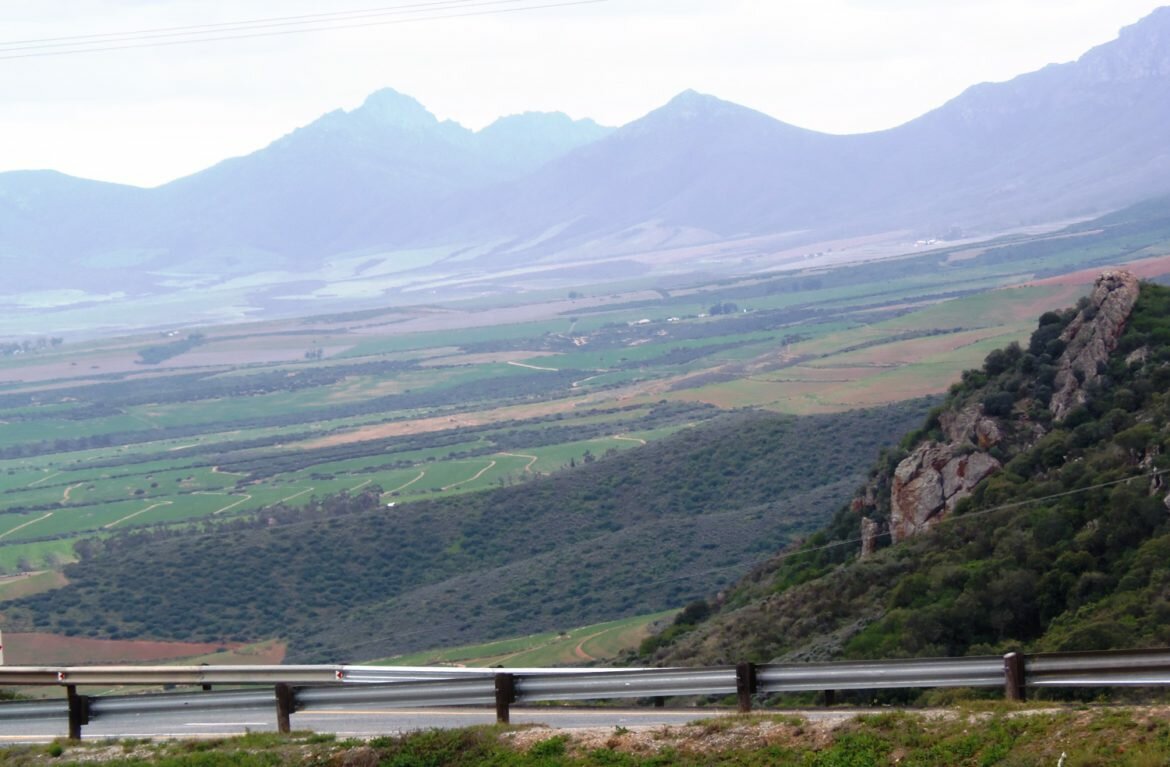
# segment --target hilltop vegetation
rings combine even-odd
[[[1086,374],[1066,365],[1066,349],[1078,343],[1074,331],[1091,323],[1099,308],[1085,299],[1074,309],[1043,314],[1029,344],[992,352],[981,369],[966,371],[939,408],[895,450],[885,452],[856,502],[841,509],[825,529],[752,573],[728,593],[713,615],[662,650],[649,643],[644,649],[666,663],[718,662],[739,659],[921,656],[996,653],[1013,649],[1088,650],[1170,644],[1170,523],[1165,472],[1170,469],[1170,288],[1144,282],[1115,349]],[[919,454],[967,412],[991,416],[1003,438],[991,448],[1003,465],[956,504],[952,515],[890,546],[893,498],[907,487],[907,457]],[[1078,379],[1085,399],[1059,418],[1052,413],[1062,383]],[[861,520],[867,513],[879,530],[876,551],[861,558]],[[968,455],[988,449],[968,443]]]

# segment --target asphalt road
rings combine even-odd
[[[239,735],[249,731],[275,731],[275,713],[270,710],[243,710],[239,711],[158,713],[102,717],[83,727],[82,739],[125,738],[203,738]],[[293,729],[336,734],[340,737],[371,737],[439,727],[450,728],[495,723],[495,709],[370,709],[360,710],[318,711],[293,714],[290,721]],[[514,724],[540,723],[557,728],[599,728],[679,725],[700,719],[732,713],[726,710],[699,709],[537,708],[512,707],[511,720]],[[62,719],[58,721],[0,721],[0,743],[44,743],[66,735],[67,723]]]

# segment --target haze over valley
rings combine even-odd
[[[463,298],[505,298],[536,290],[566,290],[613,284],[668,287],[693,274],[722,276],[814,267],[912,252],[916,242],[987,237],[1003,231],[1088,217],[1170,191],[1170,162],[1163,127],[1170,116],[1169,10],[1161,9],[1082,57],[1001,83],[973,86],[943,106],[901,126],[877,133],[837,136],[805,130],[709,95],[688,91],[630,124],[615,129],[549,112],[505,117],[476,132],[436,118],[415,99],[388,88],[372,94],[356,110],[336,110],[256,151],[150,190],[78,179],[45,170],[0,173],[0,255],[9,278],[0,300],[8,308],[0,333],[106,333],[144,327],[294,315],[354,306],[410,305]]]

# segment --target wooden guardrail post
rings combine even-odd
[[[514,676],[509,673],[497,673],[494,677],[494,685],[497,723],[508,724],[510,720],[510,705],[516,700],[515,681]]]
[[[89,697],[77,694],[76,685],[67,685],[66,689],[68,705],[68,738],[72,740],[80,740],[82,735],[82,726],[89,723]]]
[[[736,681],[738,704],[738,710],[742,713],[749,713],[752,709],[752,696],[757,690],[756,666],[748,661],[737,665],[736,670]]]
[[[1007,700],[1022,701],[1026,699],[1025,656],[1020,653],[1013,652],[1004,655],[1004,670],[1005,696]]]
[[[296,709],[294,689],[289,684],[280,683],[275,685],[276,712],[278,733],[287,734],[291,732],[290,716]]]

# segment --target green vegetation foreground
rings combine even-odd
[[[897,712],[863,716],[831,723],[810,721],[791,715],[716,718],[681,727],[577,731],[555,735],[544,728],[526,729],[495,727],[429,731],[365,741],[337,741],[330,735],[297,734],[287,737],[259,733],[229,740],[180,741],[159,744],[137,741],[89,745],[57,743],[47,746],[0,750],[0,765],[67,765],[96,762],[112,765],[169,765],[175,767],[216,767],[220,765],[386,765],[396,767],[477,767],[481,765],[531,767],[705,765],[801,765],[807,767],[862,765],[1039,766],[1086,767],[1090,765],[1143,766],[1170,762],[1170,727],[1164,710],[1136,709],[1049,711],[999,709],[918,714]]]

